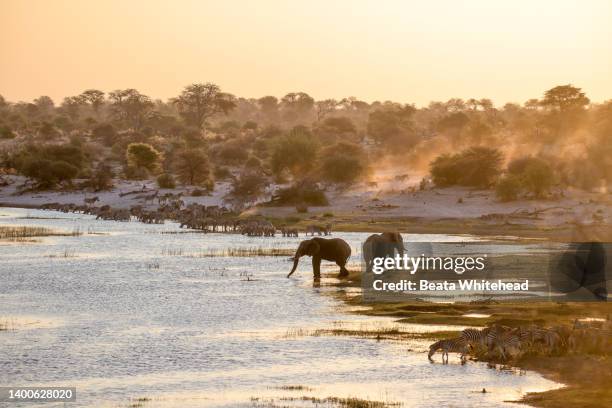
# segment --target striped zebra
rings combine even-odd
[[[463,330],[460,336],[469,346],[474,347],[482,347],[484,348],[489,346],[487,341],[490,328],[485,328],[481,330],[477,329],[469,328]]]
[[[498,333],[495,337],[493,344],[493,349],[497,350],[503,361],[505,361],[508,354],[513,354],[514,351],[518,352],[521,348],[521,341],[518,334],[516,330],[511,330],[509,331],[503,331]]]
[[[446,356],[446,363],[448,363],[448,352],[456,352],[461,354],[460,357],[463,364],[466,359],[466,355],[469,350],[469,346],[465,340],[461,337],[456,337],[458,338],[444,339],[433,343],[429,348],[428,360],[433,361],[432,357],[438,350],[442,350],[442,362],[445,363],[444,357]]]

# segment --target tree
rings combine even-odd
[[[186,149],[177,154],[175,162],[175,171],[179,179],[183,184],[196,185],[200,185],[206,182],[210,177],[210,164],[206,152],[202,149]]]
[[[61,109],[69,116],[72,121],[77,121],[79,117],[81,108],[83,107],[84,101],[78,96],[68,97],[64,98],[63,103],[62,101]]]
[[[130,143],[127,148],[127,160],[129,165],[138,169],[145,169],[151,172],[155,172],[157,169],[162,156],[157,150],[150,145],[145,143]]]
[[[117,133],[114,127],[110,124],[101,124],[93,128],[92,135],[95,139],[100,140],[107,146],[112,146],[117,140]]]
[[[521,175],[521,177],[524,181],[525,186],[528,191],[532,193],[535,197],[539,198],[549,191],[553,184],[554,180],[554,175],[552,170],[549,165],[545,161],[538,159],[534,159],[527,164]]]
[[[314,167],[317,153],[317,146],[313,139],[300,128],[291,132],[287,135],[277,140],[273,147],[271,161],[271,167],[275,174],[280,177],[284,170],[288,170],[295,177],[301,177]]]
[[[324,100],[315,102],[316,114],[317,116],[316,121],[319,122],[325,118],[329,114],[335,111],[339,107],[339,102],[334,99],[328,99]]]
[[[99,162],[95,170],[89,179],[89,183],[90,187],[97,191],[110,190],[113,186],[113,180],[114,174],[111,167],[107,164],[103,162]]]
[[[123,90],[118,90],[114,91],[109,94],[109,99],[111,102],[111,108],[117,119],[124,120],[130,124],[135,130],[139,130],[144,124],[154,106],[154,104],[148,96],[141,94],[135,89],[127,89]]]
[[[181,116],[187,124],[195,126],[201,130],[204,126],[208,118],[216,114],[221,113],[227,114],[230,111],[235,108],[236,104],[231,95],[221,92],[220,87],[212,83],[200,84],[202,83],[197,83],[186,86],[180,95],[172,100],[177,107]]]
[[[395,150],[409,148],[413,146],[416,142],[414,129],[413,116],[416,111],[415,107],[410,105],[379,109],[369,114],[367,129],[369,136],[373,138],[375,142],[379,144]]]
[[[99,114],[99,110],[104,103],[104,99],[105,93],[101,91],[94,89],[88,89],[81,94],[80,97],[85,102],[90,105],[96,116],[100,115]]]
[[[258,99],[258,103],[263,114],[268,120],[277,120],[278,116],[279,108],[279,102],[277,98],[273,96],[265,96]]]
[[[52,113],[55,106],[54,101],[48,96],[40,96],[40,97],[34,100],[34,104],[37,106],[40,113],[48,115]]]
[[[287,120],[294,121],[307,116],[311,113],[315,103],[314,99],[311,96],[304,92],[292,92],[284,96],[281,100],[281,105],[284,111],[284,115]]]
[[[578,109],[583,109],[590,101],[582,90],[569,84],[567,85],[557,86],[545,92],[544,97],[541,101],[541,105],[561,112]]]
[[[321,175],[322,179],[333,183],[346,184],[351,184],[358,180],[366,171],[366,167],[365,154],[359,145],[345,142],[341,142],[323,149],[321,153]]]
[[[243,202],[254,202],[265,194],[265,190],[269,183],[265,177],[259,173],[247,171],[243,173],[233,181],[229,196],[238,201]]]

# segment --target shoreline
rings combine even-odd
[[[523,324],[537,323],[541,325],[567,324],[577,318],[591,317],[608,318],[612,310],[612,305],[606,302],[590,303],[521,303],[501,302],[476,304],[466,303],[441,304],[423,301],[393,303],[377,302],[363,302],[360,295],[355,295],[340,289],[361,287],[360,271],[350,271],[349,276],[343,281],[334,279],[329,285],[341,290],[329,294],[348,306],[357,307],[348,313],[370,316],[384,316],[394,318],[397,323],[415,323],[427,325],[446,325],[487,326],[493,324],[516,326]],[[562,387],[542,392],[526,393],[520,400],[507,402],[524,403],[534,407],[549,408],[564,406],[573,406],[598,408],[602,406],[612,406],[612,389],[608,386],[612,380],[612,360],[609,353],[605,355],[582,354],[568,354],[544,356],[522,356],[508,364],[512,367],[536,372],[549,380],[559,383]],[[362,333],[355,331],[335,334],[342,335],[371,337],[376,340],[395,340],[400,341],[413,337],[409,332]],[[459,334],[456,332],[441,332],[433,331],[426,334],[415,334],[420,338],[434,341]],[[500,362],[476,359],[494,366]],[[471,314],[480,314],[487,317],[467,317]]]

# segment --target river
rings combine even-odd
[[[504,401],[515,400],[526,392],[547,390],[559,386],[537,374],[489,369],[483,362],[460,365],[458,357],[451,355],[449,365],[430,364],[426,357],[427,342],[396,343],[341,336],[312,336],[313,330],[337,327],[367,327],[396,326],[417,331],[431,328],[347,313],[347,307],[331,296],[323,296],[325,291],[340,290],[329,286],[313,287],[309,258],[304,258],[292,279],[285,278],[291,266],[287,256],[221,256],[229,249],[293,249],[302,238],[251,238],[235,234],[212,234],[190,233],[169,222],[162,225],[97,221],[92,216],[0,207],[0,225],[42,226],[65,232],[79,231],[75,236],[49,236],[30,242],[0,242],[0,322],[10,329],[0,332],[0,384],[15,386],[76,386],[77,401],[66,406],[125,407],[191,407],[316,406],[300,397],[354,397],[389,402],[400,402],[405,407],[469,407],[518,406]],[[353,267],[359,262],[358,249],[366,233],[336,233],[353,247]],[[467,237],[405,234],[405,241],[461,240]],[[323,271],[334,266],[324,264]],[[65,406],[51,403],[44,406]]]

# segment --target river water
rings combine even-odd
[[[228,249],[295,248],[301,238],[251,238],[233,234],[186,233],[175,224],[151,225],[96,220],[91,216],[34,210],[1,208],[0,225],[42,226],[65,232],[80,231],[83,235],[44,237],[32,242],[0,242],[0,323],[10,328],[0,332],[0,384],[14,386],[76,386],[77,402],[66,406],[125,407],[235,407],[316,406],[301,397],[354,397],[389,402],[401,402],[404,407],[468,407],[517,406],[503,401],[514,400],[526,392],[547,390],[559,386],[536,374],[490,369],[480,362],[460,366],[458,357],[451,355],[449,365],[428,363],[425,352],[428,342],[397,343],[342,336],[312,336],[313,330],[340,327],[367,328],[401,326],[402,330],[424,331],[432,327],[395,323],[391,320],[348,314],[345,306],[324,291],[340,290],[328,286],[314,287],[309,259],[305,257],[291,280],[285,277],[292,265],[287,256],[215,256]],[[336,233],[354,248],[352,260],[355,267],[359,261],[358,248],[367,233]],[[462,240],[467,237],[405,234],[405,241]],[[334,269],[335,265],[324,265],[323,271]],[[50,403],[44,406],[64,406]]]

